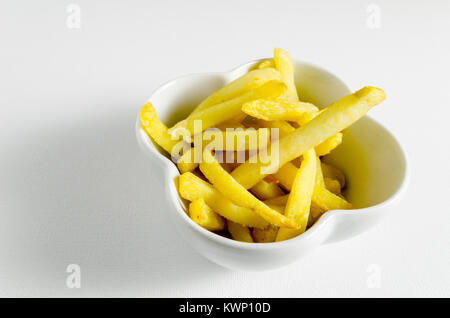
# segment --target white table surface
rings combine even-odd
[[[297,1],[73,1],[81,10],[80,29],[67,28],[67,1],[3,1],[0,7],[0,296],[148,296],[207,297],[450,296],[450,127],[450,18],[450,1],[373,1],[380,10],[380,28],[366,22],[374,12],[369,1],[326,1],[313,4]],[[317,64],[337,74],[354,90],[368,84],[383,87],[389,96],[383,105],[372,110],[370,115],[392,130],[409,153],[412,176],[407,195],[396,211],[373,229],[351,240],[321,247],[300,262],[276,271],[257,273],[232,272],[211,263],[194,252],[174,231],[165,212],[162,190],[157,181],[161,175],[138,149],[133,130],[136,112],[157,86],[181,74],[227,70],[246,61],[271,55],[275,45],[287,49],[293,57]],[[81,289],[69,289],[66,285],[66,266],[79,263],[81,270]],[[369,284],[375,269],[380,284]]]

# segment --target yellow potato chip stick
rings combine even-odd
[[[306,229],[308,222],[312,196],[316,180],[316,174],[317,158],[313,147],[303,155],[303,159],[300,167],[297,172],[290,192],[285,210],[285,216],[294,219],[301,227],[298,229],[280,229],[277,234],[276,241],[280,241],[289,239],[303,233]]]
[[[258,99],[245,103],[242,107],[242,111],[248,115],[260,119],[267,121],[283,120],[286,121],[297,121],[305,115],[305,113],[313,112],[317,112],[318,108],[314,105],[310,103],[295,101],[290,101],[278,99]]]
[[[317,163],[316,168],[316,184],[320,186],[325,187],[325,183],[323,173],[321,167],[321,162],[320,158],[316,156]],[[288,162],[287,166],[289,164]]]
[[[326,211],[332,210],[345,209],[351,209],[352,205],[344,199],[339,196],[334,194],[325,188],[320,186],[316,185],[313,193],[312,200],[315,205],[321,208]]]
[[[284,50],[279,48],[274,48],[274,60],[276,69],[279,70],[288,88],[287,95],[290,99],[294,100],[298,100],[298,96],[294,80],[294,67],[288,52]]]
[[[168,132],[168,128],[160,121],[153,106],[150,102],[147,102],[141,109],[139,117],[141,126],[152,139],[160,146],[169,153],[171,153],[172,149],[179,141],[174,139]]]

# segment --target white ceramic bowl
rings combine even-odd
[[[309,229],[303,234],[295,238],[281,242],[260,244],[239,242],[217,235],[202,228],[193,222],[185,212],[186,204],[178,195],[176,182],[179,172],[176,167],[158,146],[153,143],[137,122],[137,138],[141,147],[150,160],[149,167],[162,169],[164,178],[158,182],[165,188],[167,205],[167,211],[182,238],[201,254],[215,263],[235,270],[263,270],[277,268],[296,261],[321,244],[340,241],[355,236],[371,227],[393,208],[404,192],[407,182],[407,165],[405,153],[394,137],[380,124],[366,116],[353,125],[344,132],[343,143],[324,160],[344,170],[347,180],[345,195],[358,209],[328,211]],[[186,116],[203,99],[211,93],[251,69],[259,61],[252,61],[229,72],[217,73],[206,73],[184,76],[169,82],[157,89],[150,98],[160,119],[170,126]],[[294,61],[297,86],[301,100],[312,102],[323,108],[351,92],[339,78],[320,68],[304,62]]]

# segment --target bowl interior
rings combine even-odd
[[[347,179],[347,184],[344,195],[357,207],[361,208],[376,205],[388,199],[395,194],[402,184],[406,171],[406,164],[403,151],[393,136],[382,126],[370,118],[366,116],[346,130],[344,134],[343,143],[334,151],[323,160],[335,165],[344,171]],[[150,99],[155,108],[160,119],[169,126],[184,118],[208,95],[244,73],[258,62],[252,62],[227,73],[208,73],[185,76],[164,85],[155,92]],[[312,102],[322,109],[351,92],[342,81],[330,73],[320,68],[304,62],[294,61],[296,78],[295,80],[301,100]]]

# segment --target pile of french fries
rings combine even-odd
[[[287,51],[276,48],[272,59],[263,60],[253,69],[212,94],[199,104],[188,117],[169,128],[159,120],[151,103],[144,104],[140,113],[141,126],[154,141],[172,155],[182,138],[185,146],[174,160],[181,174],[178,181],[180,197],[191,202],[187,212],[193,222],[206,229],[238,241],[253,243],[283,241],[300,235],[310,227],[327,211],[338,209],[351,209],[352,205],[345,198],[342,193],[346,180],[345,176],[338,168],[321,161],[321,157],[327,155],[342,142],[342,131],[366,114],[370,108],[386,99],[383,90],[373,87],[365,87],[335,102],[322,110],[310,103],[300,101],[294,81],[294,67]],[[214,137],[226,142],[214,144],[208,134],[215,127]],[[250,135],[259,140],[256,145],[248,142]],[[240,156],[241,161],[219,160],[224,157],[235,159]],[[195,125],[201,121],[200,135]],[[202,140],[196,142],[195,138],[202,134]],[[181,130],[189,135],[177,134]],[[264,154],[270,160],[262,160]]]

